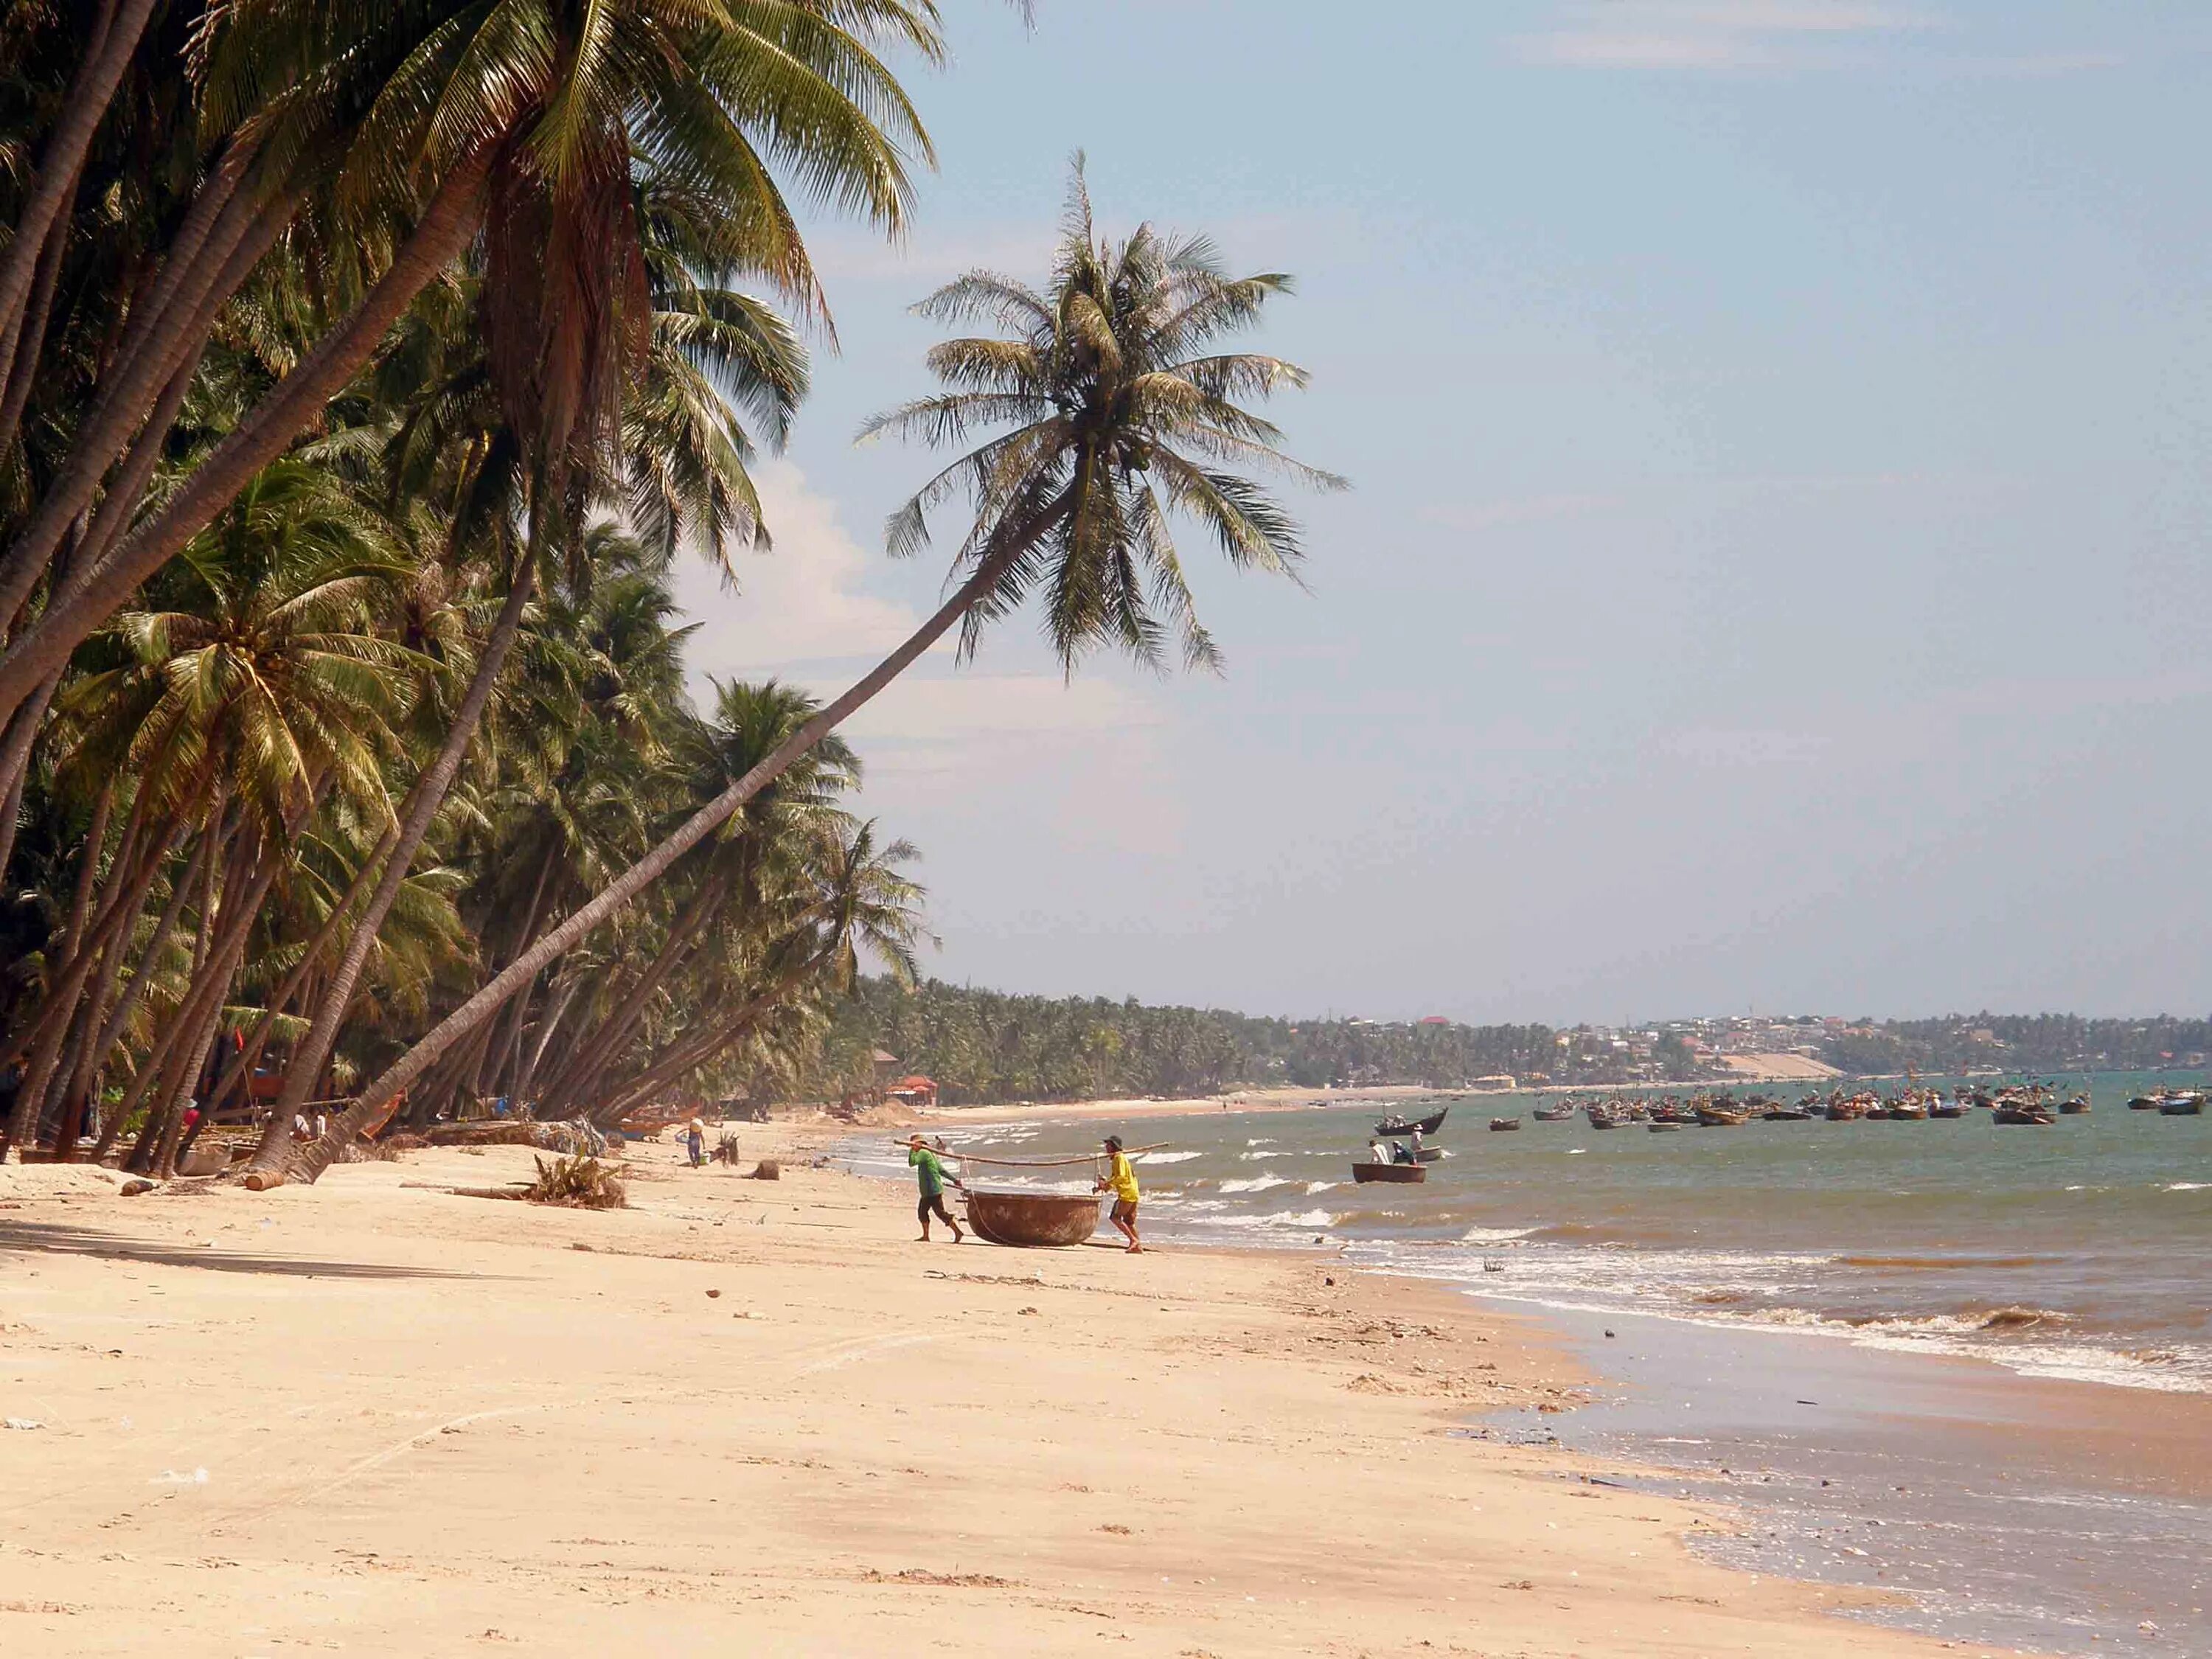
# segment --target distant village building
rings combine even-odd
[[[888,1085],[884,1091],[889,1099],[913,1109],[933,1109],[937,1104],[938,1087],[933,1079],[922,1075],[912,1075],[901,1078]]]

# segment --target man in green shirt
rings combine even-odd
[[[929,1242],[933,1212],[951,1230],[953,1242],[959,1244],[965,1236],[944,1204],[944,1188],[948,1177],[940,1163],[938,1152],[928,1146],[919,1133],[910,1137],[908,1163],[916,1171],[920,1193],[917,1213],[921,1230],[920,1242]],[[954,1184],[962,1184],[954,1177]]]

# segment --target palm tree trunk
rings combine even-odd
[[[12,711],[125,600],[132,591],[215,518],[251,478],[277,455],[368,362],[390,327],[422,289],[463,250],[478,223],[486,159],[473,158],[450,170],[392,263],[343,323],[331,330],[187,477],[175,495],[127,537],[70,599],[47,611],[0,659],[0,714]],[[149,341],[149,352],[162,344],[167,363],[182,357],[183,340]],[[182,335],[165,321],[162,333]]]
[[[119,16],[112,0],[106,0],[99,12],[87,53],[71,84],[58,122],[40,157],[39,173],[19,215],[7,257],[0,261],[0,379],[5,378],[16,355],[24,348],[24,309],[33,280],[36,263],[56,222],[74,195],[83,162],[151,14],[154,0],[123,0]]]
[[[520,556],[507,599],[436,760],[412,793],[409,811],[374,890],[322,996],[311,1027],[289,1065],[270,1125],[255,1154],[252,1168],[268,1170],[282,1164],[288,1146],[282,1130],[305,1101],[334,1042],[380,927],[456,775],[518,632],[532,591],[535,566],[532,549]]]
[[[659,1089],[714,1059],[732,1047],[768,1012],[776,1006],[820,963],[817,957],[809,957],[763,994],[746,1002],[726,1024],[674,1046],[647,1069],[623,1085],[614,1103],[590,1115],[592,1122],[601,1127],[611,1127],[645,1103]]]
[[[167,265],[143,316],[131,318],[112,358],[100,367],[97,396],[72,441],[68,459],[46,489],[0,565],[0,615],[13,615],[27,597],[71,525],[92,513],[112,464],[148,422],[148,410],[179,366],[201,353],[222,305],[283,228],[289,214],[260,216],[251,195],[222,195],[211,179],[201,202],[222,201],[197,257],[179,269],[174,258]],[[166,441],[167,428],[150,435],[157,446]],[[124,508],[135,511],[135,496]]]
[[[0,810],[0,875],[3,875],[10,860],[17,833],[23,787],[27,775],[29,757],[62,676],[58,669],[41,682],[29,702],[17,710],[8,724],[4,738],[0,738],[0,790],[4,790],[4,810]]]
[[[13,442],[36,380],[69,237],[69,220],[64,215],[50,228],[38,259],[27,309],[6,353],[6,367],[0,371],[0,453],[4,453]],[[71,180],[70,193],[73,198],[76,180]]]
[[[998,538],[967,581],[918,629],[862,678],[804,723],[790,738],[498,975],[358,1094],[353,1104],[334,1121],[324,1139],[302,1150],[292,1167],[309,1182],[318,1177],[340,1147],[380,1126],[399,1097],[453,1043],[477,1027],[550,961],[566,952],[666,872],[675,863],[891,682],[988,595],[1011,564],[1045,534],[1065,514],[1074,494],[1072,485],[1019,529]]]
[[[511,1090],[509,1097],[520,1103],[532,1100],[531,1090],[538,1069],[553,1037],[580,992],[580,983],[573,980],[561,989],[549,1007],[536,1041]]]
[[[727,891],[727,884],[717,878],[708,880],[672,927],[659,952],[621,1003],[598,1028],[578,1044],[570,1060],[560,1067],[544,1093],[542,1115],[563,1116],[583,1085],[605,1070],[618,1045],[629,1035],[651,999],[689,951],[700,928],[719,908]]]

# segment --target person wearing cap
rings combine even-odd
[[[943,1194],[946,1180],[951,1178],[956,1185],[963,1184],[956,1177],[948,1177],[941,1164],[938,1151],[928,1145],[918,1132],[909,1138],[908,1164],[916,1170],[920,1195],[917,1213],[921,1227],[920,1242],[930,1242],[932,1214],[943,1220],[951,1231],[953,1243],[963,1243],[963,1231],[945,1206]]]
[[[1116,1228],[1128,1239],[1127,1253],[1141,1253],[1142,1249],[1136,1224],[1139,1190],[1131,1164],[1119,1136],[1108,1136],[1102,1144],[1109,1163],[1107,1172],[1097,1182],[1093,1190],[1102,1192],[1110,1189],[1115,1194],[1109,1216]]]

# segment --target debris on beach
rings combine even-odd
[[[521,1194],[526,1201],[541,1205],[599,1209],[627,1208],[627,1194],[623,1182],[614,1170],[589,1156],[559,1157],[550,1163],[541,1158],[536,1160],[537,1178]]]

